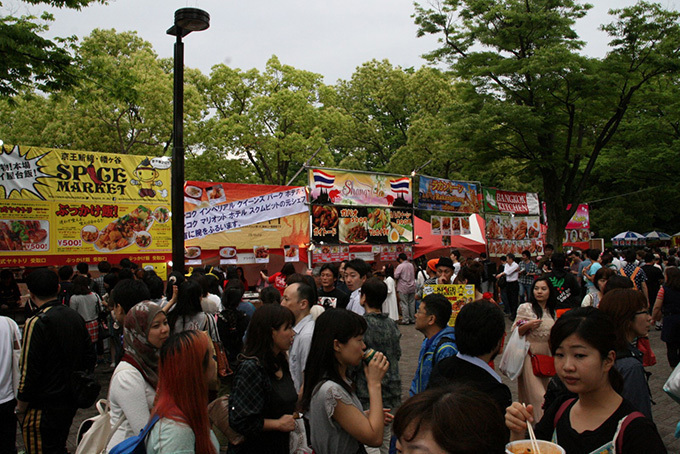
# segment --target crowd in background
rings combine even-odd
[[[653,354],[646,338],[653,317],[666,345],[669,364],[674,368],[680,360],[680,273],[675,249],[668,254],[652,250],[555,252],[549,244],[538,261],[525,250],[520,260],[511,254],[500,258],[500,266],[484,255],[465,259],[457,249],[447,256],[414,263],[405,255],[377,269],[359,258],[298,273],[290,262],[275,274],[261,273],[258,305],[243,298],[251,288],[241,267],[216,268],[208,266],[170,275],[166,283],[150,268],[142,269],[125,258],[117,268],[101,261],[98,278],[91,278],[86,264],[34,271],[25,278],[30,296],[25,310],[28,320],[21,347],[22,365],[18,395],[8,391],[7,378],[0,373],[0,404],[3,414],[0,452],[14,452],[15,412],[21,426],[27,452],[41,452],[39,445],[54,447],[50,452],[62,452],[76,408],[69,402],[70,372],[108,366],[113,370],[108,397],[113,432],[108,449],[150,427],[144,443],[148,452],[203,452],[258,453],[362,453],[414,452],[426,445],[431,452],[503,452],[507,440],[524,438],[528,420],[534,422],[540,438],[557,440],[569,453],[588,452],[613,440],[618,422],[634,414],[617,452],[666,452],[653,423],[646,368]],[[494,361],[504,348],[507,320],[530,347],[518,377],[519,406],[496,371]],[[412,325],[424,336],[408,398],[402,403],[400,325]],[[431,292],[431,284],[474,284],[474,302],[466,304],[457,316],[455,328],[448,325],[453,310],[445,296]],[[70,330],[74,345],[59,354],[60,373],[54,374],[44,359],[65,328]],[[0,304],[11,308],[21,296],[12,273],[0,272]],[[211,421],[207,404],[228,394],[228,421]],[[0,342],[1,355],[18,349],[18,339],[4,335],[13,332],[11,323],[0,325],[0,338],[10,339],[9,348]],[[534,356],[550,357],[554,376],[535,374]],[[51,386],[37,391],[34,384],[49,379]],[[3,359],[3,374],[13,364]],[[230,433],[217,429],[227,423]]]

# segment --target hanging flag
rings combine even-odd
[[[395,193],[408,193],[410,188],[410,179],[407,177],[402,178],[390,180],[390,184],[391,190]]]
[[[334,176],[317,169],[313,169],[313,176],[314,182],[316,187],[329,189],[333,188],[335,180]]]

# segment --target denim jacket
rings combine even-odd
[[[419,355],[418,366],[408,394],[411,396],[423,391],[427,388],[429,380],[433,367],[433,356],[435,364],[445,358],[456,355],[458,351],[455,341],[455,331],[454,327],[448,326],[430,338],[423,341]],[[449,341],[439,342],[443,338],[451,339]]]

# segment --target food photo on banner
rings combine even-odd
[[[140,262],[163,263],[171,258],[170,194],[170,160],[162,158],[82,151],[2,145],[0,157],[0,249],[3,253],[0,259],[0,266],[46,266],[84,262],[92,264],[105,260],[116,262],[125,257]]]

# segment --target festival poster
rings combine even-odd
[[[478,187],[475,183],[455,181],[421,176],[419,178],[419,190],[418,209],[470,214],[479,212],[478,193]]]
[[[413,213],[409,210],[400,210],[395,208],[334,206],[312,205],[312,239],[315,243],[336,244],[381,244],[413,242]]]
[[[384,174],[355,172],[330,169],[309,169],[310,203],[326,205],[370,206],[411,208],[413,203],[412,192],[412,181],[410,177]]]
[[[432,294],[442,294],[451,302],[452,308],[452,313],[448,325],[451,326],[455,326],[455,322],[458,314],[464,305],[475,300],[475,292],[474,285],[467,285],[453,284],[449,285],[441,284],[437,285],[425,285],[423,291],[425,296]]]
[[[379,254],[380,261],[387,262],[397,261],[398,257],[401,253],[405,253],[408,259],[412,259],[412,247],[408,245],[386,245],[382,246],[378,246],[381,248]]]
[[[492,188],[483,188],[484,207],[486,212],[501,212],[528,215],[539,215],[539,202],[537,193],[513,192],[500,190]]]
[[[452,235],[452,218],[450,217],[441,217],[441,235],[445,236],[449,236]],[[456,219],[455,217],[454,220]]]
[[[169,193],[170,177],[170,161],[164,158],[16,146],[2,146],[0,156],[0,249],[3,253],[0,266],[48,266],[82,262],[93,264],[105,260],[115,263],[126,257],[138,262],[160,263],[169,260],[171,255],[170,200]]]

